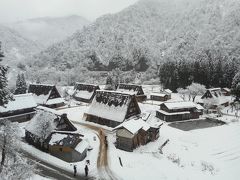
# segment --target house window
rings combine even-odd
[[[63,149],[63,148],[59,148],[59,149],[62,153]]]

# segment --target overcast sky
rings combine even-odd
[[[90,20],[93,20],[98,17],[104,14],[117,12],[130,5],[135,3],[138,0],[0,0],[0,22],[10,22],[22,20],[32,18],[50,16],[59,17],[57,16],[74,15],[72,14],[80,15]]]

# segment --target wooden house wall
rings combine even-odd
[[[95,95],[95,91],[90,99],[87,99],[75,96],[74,94],[73,97],[76,101],[78,101],[87,103],[91,103]]]
[[[160,113],[162,112],[157,111],[156,114],[156,116],[160,119],[165,121],[168,122],[178,121],[187,120],[191,119],[191,114],[183,114],[171,115],[167,115]]]
[[[187,111],[194,112],[198,109],[196,107],[186,108],[172,109],[168,109],[165,104],[161,104],[160,107],[160,109],[164,111],[169,113],[182,112]]]
[[[160,134],[160,128],[155,128],[151,127],[148,132],[149,132],[149,139],[150,141],[154,141],[158,139]]]
[[[82,161],[87,155],[87,149],[85,149],[83,153],[81,153],[70,147],[67,147],[55,145],[49,145],[49,153],[54,156],[58,158],[67,162],[75,162]]]
[[[163,97],[162,96],[158,96],[152,95],[150,97],[151,100],[160,101],[167,101],[168,100],[168,96],[167,95]]]
[[[142,102],[146,100],[147,98],[147,96],[145,95],[136,95],[136,98],[137,102]]]
[[[116,139],[116,145],[118,149],[121,149],[127,151],[132,151],[137,147],[141,145],[144,145],[151,141],[155,141],[159,136],[159,128],[151,128],[147,131],[145,131],[141,129],[134,135],[130,133],[130,132],[123,136],[122,134],[121,136],[119,135],[123,133],[119,133],[119,132],[124,130],[127,131],[125,128],[120,128],[122,129],[118,129],[116,133],[117,138]]]
[[[133,140],[134,142],[133,138],[119,137],[117,137],[116,141],[116,145],[118,149],[122,149],[123,150],[132,152],[134,148],[133,143],[134,145]]]
[[[28,109],[24,109],[13,111],[1,113],[0,111],[0,117],[4,117],[13,116],[26,113],[34,112],[35,111],[34,108],[26,108]]]
[[[7,116],[3,118],[6,119],[12,122],[17,122],[21,123],[24,122],[31,120],[33,116],[34,116],[36,112],[34,111],[32,112],[21,114],[16,115],[12,116]]]
[[[119,125],[121,123],[113,120],[109,120],[104,118],[96,117],[98,116],[88,115],[87,113],[86,117],[86,121],[88,121],[96,123],[101,125],[105,125],[111,127],[115,127]]]
[[[25,140],[30,144],[43,151],[48,152],[48,144],[44,141],[43,141],[37,136],[33,134],[28,131],[25,131]]]
[[[58,145],[49,145],[49,151],[50,153],[55,152],[71,152],[74,150],[72,148],[64,146]]]

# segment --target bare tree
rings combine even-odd
[[[189,90],[188,89],[178,88],[177,91],[179,95],[180,93],[180,97],[185,101],[186,100],[186,96],[189,95]]]
[[[186,90],[187,89],[189,93],[190,98],[191,97],[194,103],[196,96],[201,95],[203,95],[206,90],[205,86],[197,83],[192,83],[191,85],[187,86]]]

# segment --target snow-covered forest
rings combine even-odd
[[[33,57],[29,62],[29,67],[27,71],[31,76],[35,74],[35,69],[40,69],[39,74],[43,81],[67,84],[67,80],[61,76],[63,74],[71,79],[79,79],[86,81],[103,80],[98,77],[94,71],[110,71],[120,66],[121,71],[129,71],[140,72],[142,80],[146,83],[159,83],[153,80],[158,76],[158,67],[170,63],[182,64],[186,66],[199,66],[203,69],[208,67],[206,77],[210,82],[215,81],[214,76],[212,80],[208,78],[218,73],[224,74],[223,83],[228,76],[230,83],[232,77],[231,72],[235,72],[239,65],[239,53],[238,49],[239,37],[239,15],[240,3],[236,0],[211,1],[205,0],[196,1],[184,0],[167,1],[163,0],[143,0],[131,6],[116,14],[102,16],[89,26],[77,32],[66,40],[51,46]],[[222,84],[218,82],[214,83],[205,83],[200,79],[191,74],[192,80],[210,86]],[[87,73],[92,79],[82,77]],[[54,76],[48,77],[52,72],[56,72]],[[222,85],[229,86],[229,81]],[[185,80],[184,84],[190,84]],[[222,67],[228,67],[223,70]],[[190,69],[187,71],[195,71]],[[161,75],[165,73],[164,70]]]

